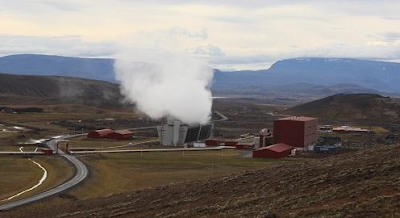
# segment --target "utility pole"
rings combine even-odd
[[[372,139],[372,126],[373,125],[369,124],[368,135],[368,148],[371,148],[372,147],[371,143]]]

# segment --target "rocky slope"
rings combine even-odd
[[[221,178],[188,182],[163,186],[127,193],[117,194],[109,197],[84,201],[79,201],[56,207],[21,209],[14,211],[0,213],[0,217],[24,217],[28,214],[34,214],[38,217],[172,217],[315,217],[400,217],[400,160],[399,156],[400,146],[391,146],[338,155],[323,159],[308,159],[277,162],[262,170],[249,171]]]

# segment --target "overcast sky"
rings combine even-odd
[[[61,0],[0,0],[0,55],[24,53],[34,53],[89,57],[116,57],[123,46],[147,48],[171,52],[184,52],[207,58],[212,66],[222,69],[257,69],[266,68],[279,59],[297,57],[346,57],[393,61],[400,61],[400,0],[394,0],[242,0],[206,0],[202,1],[188,0]]]

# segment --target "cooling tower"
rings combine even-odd
[[[160,143],[164,146],[182,146],[188,143],[204,140],[211,137],[212,131],[212,124],[202,125],[195,125],[191,126],[184,124],[180,121],[172,118],[168,118],[167,122],[157,127],[158,135],[159,135]]]

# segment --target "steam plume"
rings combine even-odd
[[[146,52],[139,57],[131,56],[134,61],[130,61],[118,59],[114,64],[114,68],[116,75],[116,79],[120,81],[121,85],[121,91],[127,100],[136,104],[137,109],[152,118],[157,119],[168,116],[173,117],[187,124],[203,124],[209,121],[211,112],[212,100],[211,92],[208,88],[213,76],[213,71],[203,61],[187,55],[181,54],[149,54]]]

